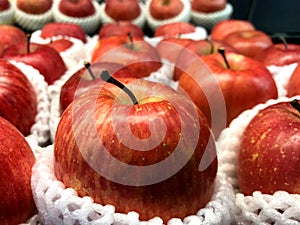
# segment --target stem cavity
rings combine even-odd
[[[298,100],[296,99],[295,99],[290,102],[290,103],[292,107],[294,107],[300,114],[300,104]]]
[[[222,47],[218,49],[218,51],[222,56],[225,62],[227,70],[228,69],[230,69],[230,66],[225,55],[225,49]]]
[[[92,65],[88,62],[84,62],[84,65],[87,70],[88,70],[90,77],[91,75],[92,80],[95,80],[96,78],[92,71],[90,67]]]

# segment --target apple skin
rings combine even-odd
[[[278,96],[277,87],[271,73],[259,62],[253,59],[237,53],[229,52],[225,54],[230,67],[228,69],[221,54],[217,53],[203,56],[197,61],[193,62],[179,78],[179,86],[185,90],[189,94],[191,98],[200,109],[206,117],[210,124],[212,123],[211,112],[211,104],[219,105],[225,100],[226,114],[217,115],[216,121],[223,121],[224,117],[226,117],[226,127],[230,124],[231,121],[243,111],[251,108],[270,99],[276,99]],[[212,86],[217,82],[222,92],[224,99],[214,97],[215,90]],[[218,136],[220,131],[218,126],[217,128],[213,130],[215,135]],[[208,97],[213,100],[208,101]]]
[[[138,37],[143,38],[144,36],[144,31],[137,25],[129,21],[116,21],[114,22],[108,23],[103,25],[100,29],[98,33],[99,38],[106,38],[112,36],[120,35],[123,36],[128,34],[129,33],[134,37]]]
[[[53,4],[53,0],[16,0],[16,7],[26,13],[31,14],[42,14],[50,10]]]
[[[94,201],[104,205],[110,204],[115,206],[117,212],[126,213],[133,211],[139,212],[139,220],[148,220],[156,216],[161,217],[165,223],[172,217],[181,218],[195,213],[201,208],[205,206],[210,199],[214,190],[214,182],[217,170],[217,157],[213,158],[212,163],[204,170],[200,172],[198,168],[202,157],[204,148],[211,154],[215,154],[215,143],[205,118],[199,109],[193,105],[187,97],[162,84],[140,79],[123,79],[119,81],[128,86],[138,99],[139,104],[135,105],[128,101],[128,97],[120,94],[120,89],[113,86],[107,86],[106,90],[95,87],[77,97],[64,112],[59,123],[54,141],[54,168],[55,176],[64,183],[66,187],[73,187],[80,196],[91,196]],[[99,165],[112,176],[123,170],[111,161],[113,157],[125,164],[125,170],[132,166],[143,167],[155,165],[159,162],[164,162],[179,144],[180,134],[185,128],[188,133],[185,135],[186,141],[183,148],[176,149],[185,152],[180,157],[186,158],[191,149],[191,145],[195,146],[194,152],[181,169],[165,179],[165,171],[155,172],[151,169],[145,178],[141,169],[123,179],[119,180],[104,175],[91,167],[95,163]],[[144,151],[145,146],[138,143],[139,148],[127,146],[124,141],[133,137],[126,132],[124,137],[118,138],[113,126],[115,123],[126,127],[129,119],[131,133],[139,139],[151,138],[155,142],[160,139],[161,123],[152,122],[156,134],[150,135],[149,120],[160,117],[165,126],[166,131],[161,140],[153,149]],[[190,119],[199,121],[201,134],[196,131]],[[168,171],[173,170],[170,166],[177,166],[180,160],[171,159]],[[105,149],[112,157],[103,160],[100,155]],[[81,114],[87,109],[95,106],[92,115]],[[151,178],[162,175],[161,180],[152,183]],[[112,116],[114,109],[121,109],[116,118]],[[196,142],[188,135],[195,136],[199,137]],[[94,161],[85,161],[86,157],[91,157]],[[179,112],[185,115],[179,121]],[[175,108],[172,99],[177,103]],[[82,147],[90,151],[82,151]],[[72,144],[76,140],[77,145]],[[116,96],[122,97],[117,100]]]
[[[74,43],[71,40],[63,38],[58,38],[60,39],[52,40],[47,44],[46,45],[53,48],[54,49],[59,53],[63,52],[67,50],[72,47]]]
[[[62,58],[56,50],[49,46],[41,44],[34,43],[30,43],[30,52],[27,52],[27,43],[21,43],[19,44],[11,45],[4,50],[0,56],[0,58],[10,60],[14,60],[18,62],[22,62],[33,67],[38,70],[44,77],[46,82],[50,85],[59,78],[65,73],[67,69],[65,64]]]
[[[282,43],[277,43],[265,49],[256,56],[255,59],[259,61],[265,65],[265,66],[269,66],[273,65],[278,66],[283,66],[298,62],[300,59],[300,45],[296,44],[290,44],[292,43],[286,45]]]
[[[223,48],[228,52],[234,52],[239,53],[239,51],[230,45],[220,41],[206,40],[196,40],[187,44],[184,48],[178,55],[175,61],[174,73],[173,78],[176,81],[178,81],[180,77],[183,72],[188,66],[190,64],[194,61],[199,59],[195,56],[202,56],[217,53],[219,48]]]
[[[30,135],[30,130],[32,126],[35,122],[35,118],[37,114],[37,96],[32,85],[25,75],[15,66],[8,61],[0,58],[0,116],[4,118],[9,121],[25,136]]]
[[[298,61],[298,64],[292,73],[289,79],[286,87],[287,95],[288,97],[292,97],[298,95],[300,95],[300,65]]]
[[[140,77],[137,74],[120,64],[109,62],[96,62],[90,66],[91,71],[95,74],[95,79],[92,78],[88,70],[84,67],[75,72],[63,85],[61,88],[60,97],[60,113],[62,114],[67,107],[74,99],[74,98],[78,96],[92,87],[97,86],[103,85],[103,80],[98,76],[103,69],[108,70],[113,77],[118,78],[134,77],[136,78]]]
[[[51,22],[46,24],[42,27],[40,36],[45,39],[47,38],[51,38],[55,36],[65,36],[79,39],[80,40],[84,43],[86,43],[87,42],[86,35],[84,31],[79,25],[74,23],[55,22]]]
[[[0,142],[0,180],[1,184],[0,189],[0,216],[1,224],[6,225],[14,225],[21,224],[25,222],[36,213],[36,208],[31,189],[31,181],[32,167],[35,162],[35,157],[28,143],[22,134],[8,121],[1,117],[0,118],[0,131],[1,135]]]
[[[184,7],[184,6],[181,0],[151,0],[149,7],[149,12],[153,18],[157,19],[158,20],[163,20],[172,18],[180,14],[182,11]]]
[[[191,4],[192,10],[199,12],[206,13],[211,13],[223,10],[224,9],[225,9],[227,1],[225,0],[192,0]]]
[[[10,45],[16,44],[18,43],[27,42],[27,37],[25,32],[21,29],[13,25],[0,24],[0,37],[1,35],[0,44],[0,54],[4,49]]]
[[[140,75],[140,78],[148,76],[153,72],[157,71],[162,65],[161,58],[155,47],[154,47],[142,38],[132,37],[132,41],[127,35],[125,36],[113,36],[108,38],[100,39],[94,49],[92,53],[92,62],[113,62],[121,64]]]
[[[299,169],[300,147],[300,112],[293,107],[289,102],[280,102],[261,110],[250,122],[244,132],[241,141],[238,153],[237,171],[238,183],[240,192],[246,195],[250,195],[255,191],[260,191],[266,194],[272,194],[276,191],[281,190],[289,192],[291,194],[300,194],[299,185],[299,181],[300,173]]]
[[[10,7],[10,2],[7,0],[1,0],[0,3],[0,12],[3,11],[8,10]]]
[[[240,31],[232,33],[226,36],[222,41],[230,45],[236,49],[242,54],[249,57],[254,58],[262,51],[267,48],[273,45],[273,41],[272,41],[271,37],[264,32],[259,30],[247,30],[243,31]]]
[[[212,29],[210,33],[211,37],[212,40],[221,41],[228,35],[234,32],[238,32],[246,30],[255,30],[255,28],[253,24],[249,21],[248,20],[232,19],[228,19],[226,20],[222,20],[215,24]]]
[[[157,27],[154,33],[154,37],[155,37],[174,38],[179,36],[182,34],[192,33],[196,31],[196,27],[192,24],[188,22],[178,21],[175,22],[167,23],[168,24],[163,24]]]
[[[130,21],[136,19],[141,13],[141,9],[139,4],[137,0],[107,0],[105,3],[105,7],[104,9],[106,14],[114,20],[117,21]],[[126,9],[126,11],[123,10]]]
[[[60,0],[58,7],[61,13],[71,17],[77,17],[81,18],[90,16],[95,14],[96,10],[93,5],[91,0]]]

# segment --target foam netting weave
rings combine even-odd
[[[294,194],[289,194],[284,191],[280,191],[276,192],[272,195],[264,194],[258,191],[249,196],[245,196],[239,192],[237,184],[236,166],[237,160],[237,154],[239,147],[241,137],[244,130],[251,120],[258,112],[260,110],[268,106],[279,102],[286,101],[296,98],[300,99],[300,96],[296,96],[292,98],[282,97],[275,100],[270,100],[263,104],[260,104],[251,109],[247,110],[240,114],[237,118],[233,120],[229,127],[222,131],[217,142],[218,155],[220,160],[220,170],[224,171],[228,176],[232,184],[236,191],[236,200],[235,202],[237,207],[236,216],[236,221],[240,224],[262,224],[266,225],[270,224],[275,225],[291,225],[300,224],[300,195]]]

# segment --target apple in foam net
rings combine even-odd
[[[210,123],[217,121],[216,129],[212,129],[217,137],[224,125],[224,117],[226,120],[227,127],[233,119],[245,110],[253,107],[259,103],[262,103],[270,99],[276,99],[278,96],[277,87],[271,73],[259,62],[253,59],[237,53],[231,52],[226,53],[222,52],[203,56],[188,66],[188,67],[182,74],[179,79],[179,86],[189,94],[191,98],[204,114]],[[222,92],[222,96],[216,94],[216,89],[211,86],[217,83]],[[224,102],[223,108],[213,111],[211,110],[214,105],[220,105]],[[212,120],[214,113],[216,119]]]
[[[87,17],[95,14],[96,10],[91,0],[59,0],[58,8],[60,12],[68,16],[73,17],[80,17],[78,18]]]
[[[25,32],[21,29],[15,26],[11,25],[2,24],[1,26],[0,24],[0,34],[1,38],[0,41],[0,54],[4,49],[10,45],[12,45],[18,43],[26,42],[27,41],[27,37]]]
[[[1,224],[6,225],[15,225],[24,223],[37,212],[31,189],[31,181],[32,167],[35,161],[34,155],[24,136],[9,122],[0,116],[0,180],[1,184],[0,189],[0,216]]]
[[[16,0],[16,7],[20,10],[26,13],[31,14],[42,14],[50,10],[51,10],[52,4],[53,4],[53,0]]]
[[[286,87],[287,95],[288,97],[297,96],[295,95],[300,95],[300,66],[299,61],[296,67],[292,73],[289,79]]]
[[[164,24],[161,25],[157,27],[154,33],[154,37],[158,37],[171,38],[177,37],[183,34],[185,34],[192,33],[196,31],[196,27],[192,24],[188,22],[178,21],[179,22],[175,21],[177,22],[172,22]]]
[[[227,0],[192,0],[191,4],[192,10],[199,12],[206,13],[211,13],[223,10],[226,6]]]
[[[54,141],[54,169],[56,177],[68,187],[74,188],[80,196],[90,196],[97,202],[104,205],[110,204],[115,206],[116,212],[125,213],[132,211],[139,213],[139,219],[143,221],[158,216],[162,218],[165,224],[171,217],[182,218],[194,214],[208,203],[214,191],[214,183],[217,170],[217,163],[215,143],[205,118],[201,112],[191,101],[188,97],[163,84],[140,79],[128,78],[121,78],[117,81],[124,92],[113,84],[107,84],[100,89],[95,87],[77,97],[64,112],[59,123]],[[101,73],[101,77],[109,82],[118,83],[110,79],[105,71]],[[202,157],[205,153],[209,158]]]
[[[7,120],[11,123],[25,136],[30,134],[31,127],[35,122],[35,118],[37,114],[37,96],[32,85],[25,75],[15,66],[8,61],[0,58],[0,116]]]
[[[98,37],[101,38],[106,38],[111,36],[122,35],[126,35],[129,33],[134,37],[138,37],[143,38],[144,36],[144,31],[137,25],[129,21],[115,21],[113,22],[104,24],[100,29],[98,33]]]
[[[100,39],[99,40],[92,53],[92,62],[113,62],[121,64],[126,67],[140,75],[140,78],[148,76],[153,72],[157,71],[162,65],[161,58],[155,47],[154,47],[149,43],[142,38],[134,37],[130,35],[126,35],[124,36],[113,36],[108,38]]]
[[[141,9],[138,1],[136,0],[106,0],[104,10],[107,15],[111,18],[116,21],[130,21],[135,19],[140,16],[141,12]]]
[[[300,194],[299,187],[300,183],[299,179],[300,175],[299,165],[300,153],[300,105],[298,100],[294,99],[289,102],[280,102],[267,107],[259,111],[257,115],[250,121],[243,133],[238,153],[237,170],[238,185],[241,193],[246,195],[250,195],[255,191],[260,191],[265,194],[272,194],[277,191],[286,191],[292,194]]]
[[[149,7],[149,12],[154,19],[161,20],[169,19],[174,17],[180,14],[182,11],[184,7],[184,5],[182,1],[180,0],[149,0],[151,1]]]

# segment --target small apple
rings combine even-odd
[[[300,105],[298,100],[294,99],[289,102],[280,102],[269,106],[259,111],[256,115],[250,122],[244,131],[241,139],[238,152],[237,171],[238,184],[240,192],[246,195],[250,195],[255,191],[260,191],[265,194],[271,194],[280,190],[289,192],[291,194],[300,194],[299,185],[299,181],[300,173],[299,169],[300,147]]]
[[[290,97],[297,96],[295,95],[300,95],[300,66],[299,61],[296,67],[292,73],[288,81],[286,88],[287,92],[287,96]]]
[[[173,18],[181,13],[184,7],[184,5],[182,1],[180,0],[149,0],[151,1],[149,7],[149,12],[153,18],[157,19],[158,20],[163,20]]]
[[[176,22],[172,22],[165,24],[163,24],[157,27],[154,33],[154,37],[158,37],[171,38],[177,37],[183,34],[185,34],[192,33],[196,31],[196,27],[192,24],[188,22],[178,21]]]
[[[254,29],[256,30],[247,30],[234,32],[226,36],[223,40],[223,42],[228,44],[232,46],[236,49],[242,54],[249,57],[254,58],[258,55],[259,55],[261,51],[273,45],[273,41],[269,35],[262,31],[258,30]]]
[[[73,23],[57,22],[51,22],[46,24],[42,27],[40,36],[44,39],[49,38],[51,38],[57,36],[65,36],[79,39],[80,40],[84,43],[88,42],[87,41],[86,34],[84,30],[77,24]]]
[[[8,61],[4,59],[0,59],[0,115],[11,123],[25,136],[30,134],[32,125],[35,123],[35,118],[37,114],[37,96],[33,87],[31,83],[23,73],[22,71]]]
[[[226,6],[227,0],[192,0],[191,4],[192,10],[199,12],[206,13],[211,13],[223,10]]]
[[[24,223],[36,213],[36,208],[32,193],[31,184],[32,167],[35,162],[35,157],[31,148],[23,135],[9,122],[0,116],[0,131],[1,135],[0,142],[0,180],[1,184],[0,189],[0,214],[1,224],[5,225],[20,224]]]
[[[179,79],[179,86],[184,89],[199,108],[204,114],[210,123],[212,122],[212,117],[211,104],[218,105],[225,101],[226,112],[222,113],[218,113],[215,121],[223,121],[226,117],[226,125],[228,126],[233,119],[243,111],[270,99],[276,99],[278,96],[276,84],[270,72],[259,62],[253,59],[237,53],[231,52],[225,53],[219,50],[221,52],[200,57],[198,60],[189,65],[187,69],[182,74]],[[217,82],[223,97],[215,97],[216,90],[212,87]],[[221,128],[217,127],[214,131],[215,135],[218,136]]]
[[[195,213],[209,202],[214,191],[214,183],[217,171],[217,163],[215,142],[205,118],[201,112],[186,95],[180,94],[175,90],[163,84],[142,79],[128,78],[113,79],[106,70],[99,75],[109,83],[100,88],[94,87],[76,98],[64,112],[60,120],[54,141],[54,172],[57,179],[63,182],[66,187],[74,188],[80,196],[91,196],[96,203],[115,205],[116,212],[125,213],[132,211],[139,213],[139,219],[144,221],[160,216],[166,225],[171,218],[183,218]],[[207,167],[200,170],[202,159],[204,152],[211,157],[210,162]]]
[[[228,35],[231,33],[239,31],[239,32],[245,30],[255,30],[255,28],[253,24],[249,21],[248,20],[232,19],[227,19],[218,22],[213,26],[210,33],[211,37],[212,40],[221,41]]]
[[[20,28],[16,27],[18,26],[11,25],[4,24],[0,25],[0,37],[1,35],[0,44],[0,54],[7,46],[15,44],[25,42],[27,41],[27,37],[25,32]]]
[[[16,0],[16,7],[20,10],[28,14],[42,14],[50,10],[51,10],[52,4],[53,4],[53,0]]]
[[[121,64],[127,67],[138,74],[139,74],[140,78],[148,76],[153,72],[157,71],[162,65],[161,58],[155,47],[154,47],[143,39],[144,38],[133,37],[130,35],[123,36],[113,36],[108,38],[100,39],[94,49],[92,56],[92,62],[113,62]]]
[[[144,36],[144,31],[137,25],[129,21],[115,21],[113,22],[107,23],[103,25],[100,29],[98,33],[98,37],[101,38],[106,38],[111,36],[120,35],[126,35],[129,33],[134,37],[138,37],[143,38]]]
[[[62,13],[68,16],[73,17],[79,17],[79,18],[91,16],[91,15],[95,14],[96,9],[95,8],[91,0],[59,0],[58,8],[60,11]]]
[[[140,16],[141,12],[141,9],[138,1],[136,0],[106,0],[104,10],[107,15],[111,18],[116,21],[131,21],[135,19]]]

